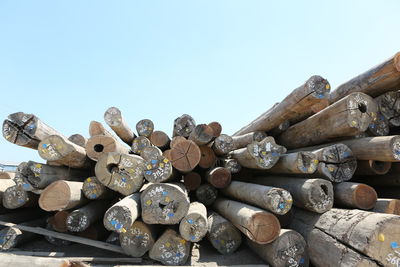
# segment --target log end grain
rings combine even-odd
[[[198,164],[201,168],[206,169],[210,168],[216,164],[217,158],[214,152],[209,146],[203,145],[201,146],[199,146],[201,152],[201,156],[199,164]]]
[[[207,206],[208,206],[212,205],[217,198],[218,196],[218,191],[216,188],[209,184],[202,184],[197,188],[195,193],[197,200]]]
[[[137,220],[133,223],[131,227],[127,229],[127,231],[120,234],[119,239],[121,246],[125,253],[133,257],[141,257],[148,251],[152,248],[156,240],[155,241],[156,236],[151,226]]]
[[[216,138],[214,142],[213,147],[214,150],[217,155],[224,155],[228,153],[233,150],[234,150],[235,147],[233,139],[231,136],[224,134],[222,134]]]
[[[330,89],[330,85],[328,81],[322,77],[317,75],[315,75],[311,77],[306,81],[305,86],[309,91],[311,91],[313,96],[318,99],[324,99],[328,97],[329,95]]]
[[[97,161],[103,154],[110,152],[114,152],[117,150],[118,146],[117,142],[114,138],[110,136],[100,135],[95,135],[97,136],[93,136],[87,141],[86,148],[87,156],[93,160]]]
[[[291,208],[293,203],[293,199],[290,193],[286,190],[279,188],[273,188],[267,192],[268,193],[264,195],[264,203],[269,203],[270,210],[275,213],[281,215],[286,214]]]
[[[195,127],[196,125],[195,121],[191,116],[187,114],[183,114],[183,115],[175,119],[174,121],[173,136],[178,136],[189,137],[190,134]]]
[[[46,211],[57,211],[65,209],[69,204],[71,192],[68,184],[62,181],[54,182],[47,187],[43,191],[40,196],[39,200],[39,204],[40,208]]]
[[[351,127],[355,129],[359,132],[363,132],[367,130],[373,118],[377,117],[378,107],[375,101],[369,96],[365,94],[356,92],[358,93],[353,93],[346,97],[347,109],[349,110],[347,118],[347,124]]]
[[[212,128],[213,132],[213,137],[215,138],[219,136],[221,134],[222,130],[222,125],[218,122],[212,122],[207,125]]]
[[[149,137],[154,130],[154,124],[151,120],[147,119],[141,119],[136,125],[136,129],[139,136]]]
[[[167,181],[173,178],[173,169],[171,161],[166,158],[167,157],[162,156],[158,156],[157,158],[150,159],[145,161],[144,163],[145,165],[144,176],[146,180],[152,183],[158,183]]]
[[[281,229],[279,221],[273,214],[266,212],[260,212],[253,215],[250,220],[251,223],[248,226],[246,230],[250,239],[255,242],[259,244],[266,244],[270,243],[276,239],[279,235]]]
[[[183,178],[183,181],[185,186],[188,191],[193,191],[197,189],[201,184],[202,180],[201,175],[196,172],[190,172],[186,174],[185,174]]]
[[[189,136],[189,139],[193,141],[197,144],[199,145],[203,145],[207,144],[213,139],[214,135],[213,129],[209,126],[205,124],[199,124],[193,129]]]
[[[370,186],[363,184],[359,184],[355,190],[353,197],[353,200],[357,207],[361,209],[365,209],[366,210],[374,208],[375,205],[378,197],[376,191]]]
[[[207,181],[213,186],[216,188],[224,188],[228,186],[230,184],[231,180],[231,175],[230,171],[226,168],[222,167],[216,167],[207,172],[206,177]]]
[[[178,170],[184,172],[189,172],[193,170],[199,163],[201,158],[201,153],[200,149],[193,141],[189,140],[185,140],[178,143],[171,149],[170,155],[173,166]]]
[[[142,153],[145,148],[153,146],[152,145],[150,141],[147,137],[143,136],[138,136],[138,137],[134,139],[131,148],[132,152],[139,155]]]

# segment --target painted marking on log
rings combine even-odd
[[[391,242],[391,247],[394,248],[399,248],[399,246],[397,242]]]
[[[382,242],[386,241],[385,240],[385,238],[384,234],[380,233],[378,236],[378,240]]]
[[[287,257],[287,261],[288,265],[287,266],[291,267],[295,267],[299,266],[299,261],[298,263],[295,259],[297,255],[298,249],[299,248],[295,245],[294,245],[282,251],[280,251],[279,250],[278,255],[282,255],[285,257]]]

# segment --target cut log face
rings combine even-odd
[[[215,154],[220,156],[225,155],[231,151],[233,151],[235,148],[235,144],[233,139],[231,136],[224,134],[222,134],[216,138],[213,143],[212,148],[214,150]]]
[[[241,166],[237,159],[222,159],[220,165],[225,168],[229,170],[231,174],[235,174],[240,172],[241,168]]]
[[[191,248],[190,242],[188,242],[179,235],[175,230],[171,229],[167,229],[157,240],[154,245],[151,249],[149,253],[149,257],[154,260],[158,261],[166,265],[184,265],[187,261],[190,254],[190,246]]]
[[[152,133],[154,130],[154,124],[151,120],[147,119],[141,119],[136,125],[136,129],[139,136],[149,137]]]
[[[367,130],[368,126],[376,115],[377,111],[377,106],[374,100],[370,97],[362,93],[353,93],[344,98],[305,120],[293,125],[280,135],[278,139],[279,143],[290,149],[315,145],[330,141],[335,139],[354,136]]]
[[[183,176],[183,181],[185,186],[188,191],[193,191],[197,189],[201,184],[202,180],[201,175],[196,172],[189,172]]]
[[[124,198],[118,202],[108,209],[104,215],[103,222],[106,229],[120,233],[126,232],[140,215],[141,211],[140,197],[140,193],[135,193]]]
[[[119,238],[121,246],[125,253],[133,257],[141,257],[148,251],[152,248],[157,238],[155,226],[153,225],[146,224],[141,221],[137,220],[126,230],[127,231],[120,234]]]
[[[310,152],[301,151],[299,152],[295,152],[282,155],[277,162],[273,167],[266,171],[270,173],[283,174],[313,174],[317,170],[319,161],[318,162],[317,156]]]
[[[93,176],[84,180],[82,190],[86,198],[93,200],[98,199],[104,199],[111,198],[114,194],[105,186],[94,176]]]
[[[179,231],[181,236],[186,240],[192,242],[198,242],[203,239],[203,238],[207,233],[208,228],[207,221],[207,209],[202,203],[198,202],[191,202],[188,212],[185,217],[181,221],[179,227]]]
[[[400,91],[390,91],[376,98],[375,99],[378,105],[380,113],[386,118],[389,123],[390,126],[400,126],[400,100]]]
[[[58,211],[53,216],[48,219],[48,224],[50,224],[53,230],[57,231],[58,232],[67,232],[68,230],[66,222],[70,212],[66,211]]]
[[[3,126],[2,130],[4,138],[8,141],[17,145],[34,149],[37,149],[39,142],[43,140],[47,136],[56,134],[60,135],[57,131],[52,128],[41,121],[39,118],[32,114],[27,114],[22,112],[18,112],[9,115],[7,119],[3,122]]]
[[[170,148],[172,148],[178,143],[182,141],[186,141],[187,139],[185,137],[181,136],[176,136],[174,137],[173,137],[170,143]]]
[[[209,183],[216,188],[224,188],[228,186],[231,182],[231,174],[229,170],[223,167],[217,167],[210,169],[206,174],[206,179],[208,183]]]
[[[159,183],[163,182],[168,181],[174,178],[174,172],[171,161],[170,161],[166,158],[163,156],[158,156],[157,158],[148,160],[145,161],[145,166],[144,176],[146,180],[152,183]]]
[[[191,132],[188,138],[188,139],[193,141],[194,142],[198,145],[203,145],[207,144],[212,141],[213,137],[214,139],[214,134],[213,129],[209,126],[205,124],[198,124],[200,125],[196,125],[194,129]]]
[[[359,160],[361,161],[357,161],[357,168],[355,174],[356,175],[383,175],[387,173],[388,173],[392,166],[392,162],[386,162],[371,160]]]
[[[154,146],[149,146],[144,148],[140,155],[144,160],[147,160],[156,159],[165,154],[158,148]],[[168,151],[170,150],[165,150]]]
[[[256,132],[252,132],[241,135],[231,136],[234,148],[232,150],[243,148],[250,144],[254,141],[260,142],[261,141],[267,137],[267,135],[265,132],[261,131],[254,131]]]
[[[140,157],[135,155],[131,155],[116,153],[107,153],[100,158],[97,163],[95,169],[96,176],[100,182],[109,188],[122,194],[126,196],[138,191],[142,186],[144,181],[143,174],[145,167],[144,160]]]
[[[191,116],[187,114],[183,114],[183,115],[179,117],[174,120],[173,135],[173,137],[178,136],[182,136],[187,138],[195,127],[196,125],[195,121]]]
[[[207,238],[215,249],[220,253],[225,255],[226,254],[231,254],[235,252],[240,246],[242,242],[242,236],[239,230],[230,222],[218,214],[213,211],[208,217],[208,227]]]
[[[371,136],[385,136],[389,135],[390,130],[389,126],[389,122],[379,111],[376,116],[376,118],[373,118],[373,120],[368,127],[367,132],[368,135]]]
[[[207,125],[212,128],[213,132],[213,138],[215,138],[219,136],[220,134],[221,136],[222,129],[222,125],[218,122],[212,122]]]
[[[343,182],[334,185],[334,202],[335,206],[342,207],[363,209],[366,210],[371,209],[374,207],[377,200],[377,194],[373,188],[365,184],[349,182]]]
[[[160,184],[151,184],[142,192],[141,196],[142,218],[145,223],[152,224],[177,224],[188,212],[190,202],[183,185],[179,184],[164,183]]]
[[[374,208],[370,211],[374,212],[385,213],[389,214],[400,215],[400,200],[398,199],[392,199],[378,198]]]
[[[213,167],[216,163],[217,162],[217,158],[213,150],[209,146],[203,145],[204,146],[199,146],[199,148],[201,152],[201,157],[198,165],[199,165],[200,168],[207,169]]]
[[[69,137],[68,136],[68,140],[75,144],[84,148],[86,147],[87,139],[83,136],[80,134],[74,134]]]
[[[104,213],[109,206],[110,202],[107,200],[99,200],[90,202],[86,205],[69,213],[69,214],[66,220],[66,225],[68,230],[72,232],[82,232],[88,229],[90,225],[94,224],[97,221],[102,218]]]
[[[189,172],[193,170],[199,163],[201,158],[201,152],[199,148],[193,141],[189,140],[178,142],[175,146],[171,148],[170,156],[172,163],[173,167],[182,172]]]
[[[98,135],[103,135],[113,137],[115,136],[107,130],[105,128],[100,122],[95,121],[91,121],[90,125],[89,126],[89,133],[90,137],[92,137]]]
[[[136,137],[132,130],[131,130],[126,122],[122,116],[121,112],[118,108],[114,107],[110,107],[105,113],[104,115],[104,119],[106,122],[120,138],[121,140],[130,146],[132,145],[132,140]]]
[[[170,141],[171,141],[169,137],[165,132],[161,131],[155,131],[150,135],[149,139],[152,144],[162,150],[165,150],[169,148]]]
[[[32,207],[37,206],[38,196],[30,192],[25,191],[20,187],[16,185],[9,187],[4,191],[3,196],[2,203],[5,208],[10,209],[16,209],[22,207]]]
[[[209,184],[202,184],[197,188],[195,192],[197,200],[207,206],[208,206],[212,205],[217,198],[218,196],[218,191],[216,188]]]
[[[132,152],[139,155],[142,153],[145,148],[153,146],[152,145],[150,141],[147,137],[143,136],[139,136],[133,140],[133,143],[131,147]]]
[[[87,156],[91,159],[95,161],[96,161],[105,154],[110,152],[114,152],[124,154],[128,154],[131,150],[127,147],[118,142],[115,138],[111,136],[102,135],[98,135],[96,136],[92,136],[88,141],[86,146]]]

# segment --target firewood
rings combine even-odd
[[[196,125],[195,121],[191,116],[187,114],[183,114],[183,115],[179,117],[174,120],[173,133],[173,137],[178,136],[182,136],[187,138],[195,127]]]
[[[319,161],[318,162],[317,156],[310,152],[302,151],[298,151],[300,152],[295,152],[282,155],[277,162],[273,167],[269,169],[263,172],[269,173],[278,174],[313,174],[317,170]]]
[[[178,224],[182,218],[186,215],[190,204],[188,196],[183,184],[159,183],[157,184],[149,184],[141,194],[141,200],[142,216],[143,222],[150,224]]]
[[[2,204],[5,208],[10,209],[15,209],[23,207],[36,207],[38,204],[38,195],[34,194],[31,192],[24,191],[21,187],[20,187],[16,185],[9,187],[4,191],[3,195]]]
[[[202,180],[201,175],[196,172],[188,172],[190,173],[186,173],[183,177],[183,182],[185,186],[188,191],[193,191],[197,189],[201,184]]]
[[[39,201],[39,205],[43,210],[48,211],[53,211],[66,210],[71,209],[84,204],[89,201],[84,197],[82,190],[83,182],[77,182],[60,180],[52,183],[44,189],[40,196]]]
[[[207,206],[208,206],[212,205],[217,198],[218,196],[218,191],[216,188],[209,184],[202,184],[196,189],[195,193],[197,200]]]
[[[4,138],[8,141],[17,145],[30,148],[37,150],[39,143],[46,137],[50,135],[60,135],[57,131],[41,121],[38,117],[34,115],[21,112],[10,114],[6,120],[4,120],[2,130]]]
[[[145,167],[145,163],[142,157],[134,155],[122,154],[114,152],[110,152],[100,157],[95,167],[95,173],[97,178],[101,183],[109,188],[122,194],[126,196],[138,191],[142,186],[144,181],[143,174]]]
[[[278,219],[272,214],[259,208],[235,201],[221,198],[218,198],[213,204],[213,209],[218,213],[231,222],[244,234],[251,240],[259,244],[266,244],[271,242],[278,237],[280,230],[280,225]]]
[[[106,200],[98,200],[96,201],[92,201],[80,208],[74,210],[70,212],[66,220],[66,225],[68,230],[72,232],[82,232],[86,230],[89,226],[93,224],[97,221],[102,218],[108,207],[109,207],[110,201]]]
[[[168,181],[173,180],[176,176],[177,175],[175,170],[173,169],[171,161],[166,158],[163,156],[158,156],[157,158],[149,159],[150,160],[145,160],[144,164],[145,164],[144,176],[146,180],[152,183],[159,183]]]
[[[287,229],[281,229],[280,233],[276,240],[269,244],[260,245],[254,242],[247,238],[246,237],[246,242],[247,246],[259,256],[267,263],[272,264],[270,265],[275,267],[298,266],[308,266],[309,261],[306,242],[302,236],[297,232],[293,230]]]
[[[126,254],[135,257],[141,257],[148,251],[153,247],[157,237],[157,230],[155,225],[146,224],[141,221],[137,220],[130,226],[126,230],[126,232],[121,233],[119,236],[119,240],[122,248]]]
[[[235,150],[235,146],[233,138],[231,136],[224,134],[219,135],[214,141],[212,145],[212,149],[213,149],[216,155],[221,156],[225,155],[231,151]]]
[[[109,189],[100,182],[95,176],[92,176],[84,180],[82,190],[86,198],[93,200],[100,199],[109,199],[115,196],[114,192]]]
[[[234,148],[232,150],[243,148],[255,141],[259,142],[266,138],[267,136],[267,134],[265,132],[261,131],[254,131],[256,132],[252,132],[241,135],[231,136]]]
[[[191,247],[190,242],[188,242],[179,235],[175,230],[171,229],[167,229],[157,240],[149,252],[149,257],[154,260],[158,261],[165,265],[184,265],[187,261],[190,255],[190,249]]]
[[[69,135],[68,140],[75,144],[84,148],[86,147],[87,139],[83,136],[80,134],[74,134],[70,136]]]
[[[96,161],[105,154],[112,152],[124,154],[128,154],[130,152],[130,148],[122,144],[118,141],[114,137],[105,135],[95,135],[97,136],[92,136],[88,141],[86,145],[86,149],[87,155],[92,160]]]
[[[231,182],[231,174],[229,170],[223,167],[216,167],[208,170],[205,177],[208,183],[209,183],[216,188],[224,188],[228,186]]]
[[[136,125],[136,130],[139,136],[149,137],[154,130],[154,124],[151,120],[147,119],[141,119]]]
[[[372,118],[373,119],[369,125],[367,131],[365,132],[369,135],[367,136],[385,136],[389,135],[390,131],[389,122],[380,112],[377,112],[376,117]]]
[[[240,246],[242,242],[242,236],[240,231],[230,222],[215,212],[211,212],[207,219],[208,227],[207,238],[215,249],[220,253],[225,255],[226,254],[233,254]]]
[[[140,197],[140,193],[134,193],[134,194],[127,196],[112,206],[105,212],[103,222],[106,229],[120,233],[122,233],[128,230],[140,215],[141,211]]]
[[[206,124],[199,124],[195,126],[195,127],[191,132],[188,138],[190,140],[191,140],[198,145],[203,145],[207,144],[213,140],[214,136],[213,128],[212,128]]]
[[[229,170],[231,174],[235,174],[240,172],[241,168],[241,166],[237,159],[220,159],[220,163],[219,164],[220,166],[225,168]]]
[[[278,142],[289,149],[291,149],[324,143],[336,139],[354,136],[362,132],[366,131],[373,118],[377,112],[377,106],[374,100],[369,96],[362,93],[352,93],[344,98],[305,120],[290,127],[277,138]]]
[[[200,146],[199,147],[199,148],[201,152],[201,157],[198,166],[204,169],[207,169],[212,167],[215,166],[216,162],[217,162],[217,158],[213,150],[213,149],[208,146],[204,145]]]
[[[222,129],[222,125],[218,122],[215,121],[208,124],[208,126],[212,128],[213,132],[213,138],[217,138],[220,134],[221,136]]]
[[[114,107],[109,107],[106,111],[104,115],[104,119],[106,122],[119,137],[123,142],[130,146],[132,145],[133,140],[136,136],[130,128],[123,117],[122,116],[121,112],[118,108]]]
[[[183,217],[179,225],[179,232],[182,237],[186,240],[192,242],[198,242],[203,239],[203,238],[207,233],[208,228],[207,219],[207,209],[202,203],[198,202],[191,202],[187,214]]]
[[[287,213],[291,208],[293,201],[291,194],[287,191],[283,189],[249,183],[242,182],[238,181],[232,181],[229,186],[221,190],[221,191],[225,196],[253,205],[280,215]]]
[[[356,176],[373,175],[383,175],[387,173],[388,173],[392,166],[392,162],[385,162],[373,160],[360,160],[358,161],[357,162],[357,168],[355,174]]]
[[[162,150],[166,150],[169,148],[170,142],[171,141],[169,137],[165,132],[161,131],[155,131],[150,135],[149,139],[152,144]]]
[[[348,182],[341,182],[343,183],[334,184],[334,203],[336,207],[341,207],[362,209],[366,210],[371,209],[374,207],[377,200],[377,194],[373,188],[365,184],[360,183]]]
[[[143,152],[144,148],[149,147],[153,146],[152,145],[150,141],[147,137],[143,136],[139,136],[133,140],[133,143],[131,147],[132,152],[139,155]]]
[[[354,92],[362,92],[371,96],[375,97],[389,91],[393,90],[393,88],[399,84],[400,80],[400,53],[397,54],[380,64],[359,75],[344,83],[337,88],[333,91],[331,93],[329,98],[331,103],[335,102]]]
[[[170,155],[170,159],[172,162],[173,167],[182,172],[189,172],[193,170],[199,163],[201,158],[201,152],[199,148],[193,141],[189,140],[182,140],[176,144],[171,148]]]
[[[374,208],[371,210],[372,212],[385,213],[389,214],[400,215],[400,200],[398,199],[378,198]]]

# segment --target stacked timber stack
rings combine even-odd
[[[233,135],[222,134],[222,125],[217,122],[198,124],[190,115],[184,114],[174,120],[172,136],[155,129],[155,124],[149,119],[140,120],[133,131],[118,108],[112,107],[105,112],[104,119],[112,131],[107,130],[101,122],[93,121],[89,124],[89,139],[77,134],[67,137],[47,125],[34,115],[21,112],[12,114],[3,122],[3,135],[9,142],[36,150],[45,162],[30,161],[21,163],[14,174],[8,174],[0,180],[2,206],[0,224],[7,227],[1,229],[0,248],[7,251],[41,234],[54,245],[63,246],[76,242],[141,258],[147,254],[151,259],[167,265],[181,265],[186,263],[190,255],[192,244],[197,242],[214,247],[220,254],[232,254],[244,243],[271,266],[329,266],[397,266],[400,261],[400,216],[400,177],[400,136],[396,135],[400,127],[400,53],[392,58],[345,83],[331,93],[329,81],[319,76],[313,76],[278,103]]]

